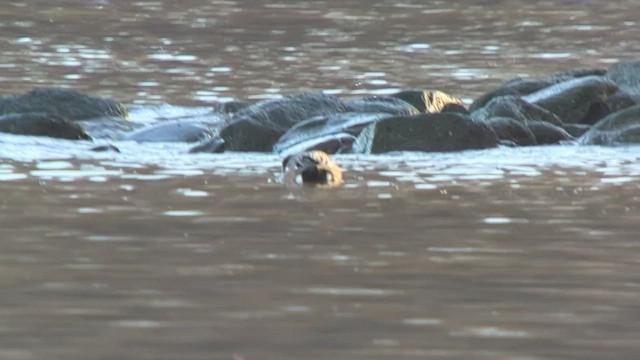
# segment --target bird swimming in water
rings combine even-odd
[[[336,187],[343,184],[342,169],[332,160],[330,156],[321,151],[308,151],[287,157],[283,160],[284,182],[287,185],[293,185],[298,184],[298,178],[299,176],[303,185],[322,187]]]

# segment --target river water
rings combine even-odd
[[[335,158],[345,169],[345,187],[327,190],[287,188],[280,182],[280,159],[266,154],[186,154],[187,145],[117,143],[122,153],[91,153],[87,143],[0,134],[0,359],[168,359],[202,360],[325,359],[634,359],[640,351],[640,147],[554,146],[438,154],[403,153],[380,156],[341,155]],[[405,88],[438,89],[470,100],[512,76],[540,76],[575,67],[604,67],[640,52],[639,2],[629,1],[465,1],[207,1],[31,0],[4,2],[0,7],[1,78],[5,95],[43,86],[68,87],[142,106],[170,103],[192,109],[231,99],[263,99],[317,88],[337,95],[382,94]]]

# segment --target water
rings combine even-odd
[[[287,188],[280,183],[280,158],[263,154],[186,154],[188,145],[117,143],[122,153],[91,153],[86,150],[96,144],[0,134],[0,359],[390,359],[632,359],[638,352],[640,277],[639,221],[640,147],[564,146],[508,149],[504,148],[448,154],[400,154],[336,157],[346,171],[344,188],[325,190]],[[1,76],[7,95],[40,86],[69,87],[145,106],[164,104],[205,107],[218,100],[268,98],[315,88],[342,95],[386,93],[396,88],[420,87],[443,90],[470,100],[510,76],[534,76],[574,67],[601,67],[638,54],[638,4],[632,1],[610,2],[582,1],[509,2],[485,1],[479,6],[456,2],[389,1],[291,2],[63,0],[11,2],[0,7],[0,37],[4,44]]]

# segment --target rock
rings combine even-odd
[[[71,90],[52,88],[38,88],[20,95],[13,95],[5,96],[0,98],[0,114],[21,113],[45,113],[68,119],[73,121],[78,120],[84,120],[111,116],[127,118],[127,110],[125,106],[113,100],[99,97],[92,96]]]
[[[57,115],[42,113],[18,113],[0,116],[0,132],[22,135],[43,136],[66,139],[77,140],[89,140],[91,139],[79,125]]]
[[[232,117],[231,124],[222,130],[221,136],[226,143],[227,150],[234,151],[270,151],[277,140],[290,128],[297,123],[315,116],[346,112],[348,108],[338,97],[312,92],[281,98],[281,99],[262,101],[241,110]]]
[[[536,141],[538,145],[555,144],[565,141],[574,140],[574,137],[561,127],[547,122],[541,121],[528,121],[526,124],[535,137]]]
[[[564,124],[563,127],[565,131],[575,138],[579,138],[591,128],[591,125],[585,124]]]
[[[440,113],[430,114],[426,113],[414,116],[384,118],[366,127],[359,136],[354,147],[354,151],[366,153],[382,153],[396,151],[423,151],[427,152],[444,151],[454,151],[472,149],[481,149],[495,147],[499,141],[494,131],[485,123],[474,121],[469,116],[453,113]]]
[[[638,103],[625,90],[621,89],[610,95],[601,100],[602,101],[593,102],[585,115],[580,121],[581,124],[585,124],[592,125],[610,114],[632,106]]]
[[[522,146],[526,146],[537,145],[536,138],[527,125],[523,122],[507,117],[493,117],[486,121],[486,122],[494,131],[501,141],[505,140],[510,142],[515,145]]]
[[[470,113],[483,107],[491,100],[496,97],[505,96],[524,96],[536,92],[553,85],[570,80],[587,76],[603,76],[607,71],[600,69],[576,69],[557,73],[540,79],[527,79],[519,77],[506,81],[490,92],[485,94],[477,99],[470,105],[469,109]]]
[[[533,121],[544,121],[558,126],[562,125],[562,121],[553,113],[539,106],[530,103],[517,96],[504,96],[497,97],[488,102],[486,106],[471,113],[472,119],[479,121],[487,121],[492,118],[497,117],[508,117],[522,122]]]
[[[636,144],[640,143],[640,105],[636,105],[612,114],[611,114],[594,125],[585,133],[578,140],[580,144],[599,145],[611,145],[625,143],[632,143]]]
[[[522,97],[522,99],[530,103],[541,107],[555,114],[565,123],[579,123],[586,117],[593,117],[588,111],[593,108],[594,104],[600,103],[604,103],[606,99],[618,90],[617,85],[601,76],[588,76],[574,79],[563,82]]]

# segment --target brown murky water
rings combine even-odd
[[[181,146],[121,144],[122,154],[88,154],[88,144],[1,135],[0,148],[0,360],[49,359],[241,359],[634,359],[640,351],[640,149],[562,146],[465,152],[456,154],[398,154],[386,156],[338,156],[346,171],[346,187],[328,191],[286,188],[279,182],[279,159],[270,155],[185,155]],[[437,88],[470,99],[510,76],[547,74],[572,67],[605,67],[618,60],[637,56],[640,49],[639,4],[633,1],[485,1],[481,2],[413,1],[200,1],[38,0],[0,4],[1,79],[4,93],[16,93],[38,86],[63,86],[114,97],[127,103],[197,105],[230,98],[262,98],[320,88],[336,94],[376,94],[409,87]]]

